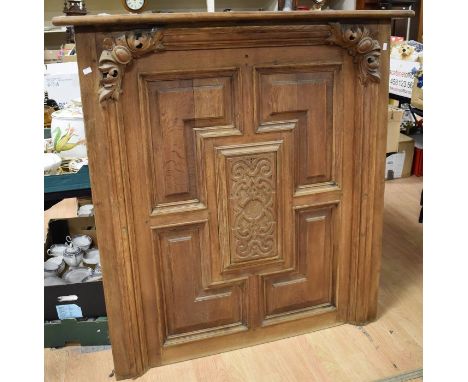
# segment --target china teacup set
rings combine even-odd
[[[44,262],[44,280],[45,286],[98,281],[102,279],[99,252],[97,248],[91,247],[92,241],[91,236],[79,234],[80,235],[66,236],[66,244],[54,244],[46,251],[50,258]]]

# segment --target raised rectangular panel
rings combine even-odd
[[[302,188],[319,183],[334,182],[333,166],[334,122],[333,118],[335,75],[338,66],[334,65],[324,66],[291,66],[256,68],[256,100],[258,132],[277,130],[293,129],[295,138],[295,185],[296,189]]]
[[[223,147],[216,148],[218,195],[219,210],[218,217],[220,222],[219,237],[223,259],[224,269],[236,267],[241,267],[282,258],[281,237],[283,230],[282,223],[284,202],[282,190],[284,177],[283,170],[281,142],[267,142],[255,144]]]
[[[245,330],[246,314],[244,290],[244,284],[240,283],[235,285],[218,285],[214,287],[203,285],[202,264],[209,249],[207,233],[204,223],[200,223],[155,231],[156,246],[162,270],[162,290],[165,314],[165,344],[167,345],[196,340],[201,336],[205,338],[222,334],[227,334],[234,331]]]
[[[179,207],[194,208],[204,208],[205,199],[203,183],[203,168],[197,148],[196,134],[201,131],[233,128],[236,124],[236,103],[238,103],[238,74],[236,70],[220,70],[205,72],[187,72],[147,75],[143,76],[147,102],[147,117],[152,141],[151,152],[153,166],[153,204],[156,213],[175,212]]]
[[[313,312],[314,308],[327,306],[333,308],[333,245],[334,205],[325,207],[313,207],[296,211],[295,226],[296,246],[295,250],[296,266],[295,270],[272,275],[263,276],[264,298],[264,316],[266,320],[278,318],[294,318],[294,314],[302,314],[308,311]]]

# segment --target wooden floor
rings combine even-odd
[[[422,178],[413,177],[386,182],[384,228],[379,317],[377,321],[364,327],[344,325],[283,340],[153,369],[135,381],[142,382],[156,381],[179,382],[205,381],[214,382],[281,382],[285,381],[324,382],[355,382],[376,381],[403,374],[422,368],[422,225],[418,223],[420,194],[422,189]],[[77,382],[112,381],[113,364],[110,350],[84,353],[80,347],[72,346],[61,349],[45,349],[45,382]],[[422,378],[412,379],[408,377],[389,379],[393,381],[422,381]]]

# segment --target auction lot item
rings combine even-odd
[[[74,25],[95,214],[116,378],[136,377],[151,367],[269,341],[344,323],[364,324],[376,318],[381,246],[389,71],[389,41],[391,17],[412,17],[412,11],[325,11],[315,12],[223,12],[60,17],[54,19],[55,25]]]

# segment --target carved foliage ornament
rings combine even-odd
[[[329,23],[332,29],[331,36],[326,40],[331,44],[345,48],[353,58],[358,67],[358,76],[362,84],[365,85],[369,82],[367,81],[380,82],[380,55],[381,48],[379,42],[370,36],[370,31],[365,27],[349,27],[343,30],[340,23]]]
[[[109,99],[118,100],[121,92],[121,85],[126,66],[131,63],[133,59],[154,51],[158,51],[164,49],[161,42],[162,38],[162,31],[158,29],[154,29],[150,31],[134,31],[126,33],[114,39],[108,38],[104,39],[104,46],[105,48],[101,54],[99,61],[99,69],[101,76],[99,94],[99,101],[103,102]]]
[[[126,66],[134,59],[151,52],[159,51],[165,49],[162,43],[163,31],[155,28],[150,31],[134,31],[125,33],[114,39],[108,37],[104,41],[104,48],[99,60],[99,69],[101,76],[99,95],[99,101],[103,102],[107,100],[118,100],[122,90],[121,85]],[[370,31],[365,27],[358,27],[352,26],[343,30],[340,23],[330,23],[331,33],[325,42],[345,48],[353,58],[358,67],[358,75],[362,84],[366,85],[369,81],[380,82],[380,44],[370,36]]]

